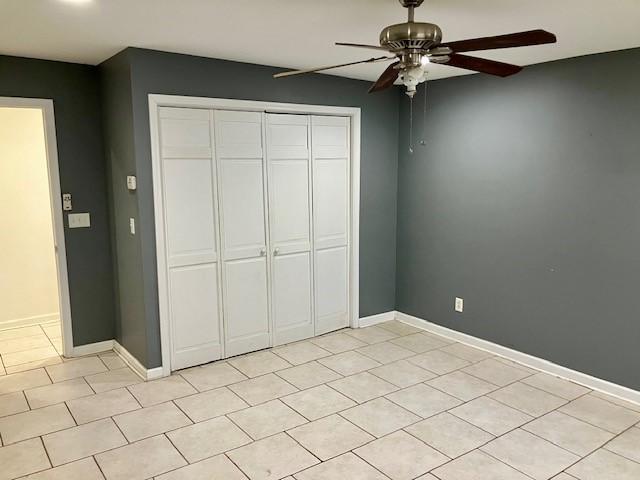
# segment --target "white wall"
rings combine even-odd
[[[0,108],[0,328],[31,321],[36,322],[59,315],[57,280],[44,133],[42,113],[39,109]]]

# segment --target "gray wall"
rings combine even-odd
[[[91,228],[70,230],[65,226],[65,234],[73,326],[74,344],[80,345],[112,339],[114,334],[113,327],[114,298],[108,223],[108,213],[102,137],[100,117],[101,113],[97,70],[93,67],[73,64],[4,56],[0,56],[0,96],[54,99],[54,103],[61,186],[62,191],[73,194],[74,212],[91,212]]]
[[[106,162],[109,187],[109,199],[111,207],[110,223],[113,251],[114,286],[115,292],[115,312],[114,323],[116,340],[135,355],[141,362],[146,363],[147,339],[146,313],[144,306],[144,282],[141,257],[142,247],[140,235],[130,235],[129,218],[137,219],[139,215],[137,194],[128,190],[126,186],[126,175],[136,175],[130,67],[128,53],[125,51],[102,63],[99,68],[101,79]]]
[[[537,65],[507,80],[476,75],[429,83],[426,147],[417,146],[415,155],[406,154],[407,100],[402,101],[399,164],[397,252],[397,310],[516,349],[633,388],[640,389],[640,294],[640,48]],[[465,313],[454,313],[454,296],[465,298]]]
[[[124,153],[120,161],[110,162],[126,165],[126,170],[138,176],[138,190],[133,201],[137,201],[138,229],[137,241],[117,231],[128,227],[128,217],[137,210],[125,192],[114,191],[115,201],[125,203],[126,209],[115,208],[115,216],[121,300],[119,334],[124,341],[123,345],[150,369],[161,364],[152,185],[151,157],[148,109],[148,94],[152,93],[358,107],[362,109],[361,205],[360,232],[360,315],[364,316],[392,310],[395,305],[395,264],[398,115],[398,92],[394,90],[376,95],[366,94],[370,83],[325,75],[313,75],[276,81],[271,78],[276,68],[198,57],[130,48],[103,65],[104,80],[108,82],[109,69],[113,69],[121,79],[129,75],[132,87],[133,121],[135,160],[131,157],[130,139],[124,131],[109,141],[109,149],[114,145],[121,147]],[[107,108],[108,125],[118,125],[121,109],[128,122],[128,100],[122,90],[127,85],[125,81],[106,95],[106,102],[118,108]],[[117,186],[124,182],[124,170],[114,170],[113,184]],[[143,337],[141,321],[146,324],[146,342]],[[126,253],[126,267],[121,260],[121,249]],[[126,73],[122,63],[128,63],[130,71]],[[136,282],[125,288],[124,282]],[[123,296],[125,289],[128,293],[126,301]]]

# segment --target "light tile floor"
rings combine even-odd
[[[48,480],[277,480],[414,480],[640,480],[640,406],[626,402],[396,322],[355,330],[346,330],[297,343],[177,372],[171,377],[143,383],[113,352],[24,369],[0,376],[0,480],[23,479]],[[36,350],[48,333],[29,328],[23,334],[0,332],[0,347],[7,351],[27,346]]]
[[[0,376],[46,366],[62,363],[62,354],[63,350],[60,325],[59,321],[30,326],[0,330]]]

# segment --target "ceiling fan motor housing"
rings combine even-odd
[[[382,30],[380,37],[380,45],[397,54],[401,54],[401,61],[406,66],[419,65],[421,57],[428,50],[432,47],[440,44],[442,40],[442,32],[439,26],[431,23],[409,22],[391,25]]]

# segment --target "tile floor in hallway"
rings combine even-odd
[[[71,480],[236,480],[245,479],[329,480],[340,479],[371,480],[545,480],[640,480],[640,405],[628,403],[394,321],[358,330],[348,330],[175,373],[171,377],[144,383],[113,353],[82,358],[0,377],[0,479]]]
[[[63,360],[61,356],[63,351],[60,324],[59,320],[36,325],[0,330],[0,376],[55,364],[62,363]]]

